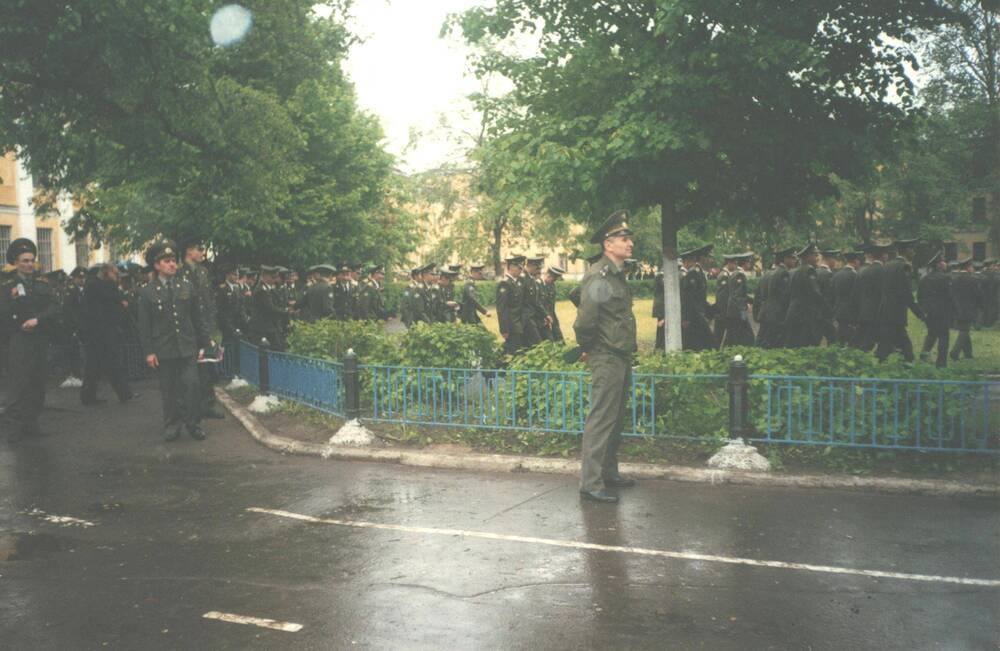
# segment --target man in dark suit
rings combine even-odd
[[[524,326],[523,321],[523,300],[522,285],[519,279],[523,269],[525,257],[521,255],[512,255],[506,259],[507,270],[504,276],[498,283],[496,305],[499,329],[504,342],[504,350],[507,355],[516,355],[523,347]]]
[[[946,367],[949,343],[949,327],[955,312],[955,304],[951,290],[951,283],[943,253],[938,251],[928,263],[929,271],[918,282],[917,301],[926,315],[927,331],[920,357],[925,360],[936,343],[938,347],[936,366],[940,368]]]
[[[87,280],[83,294],[82,333],[86,346],[83,384],[80,395],[82,404],[92,406],[106,402],[96,396],[100,379],[106,377],[122,403],[136,397],[129,385],[126,372],[119,354],[119,345],[123,336],[121,327],[124,319],[129,318],[125,310],[126,301],[118,286],[119,271],[112,263],[104,263],[98,273]]]
[[[834,303],[833,307],[837,330],[837,343],[843,346],[849,345],[856,340],[859,325],[860,299],[860,294],[858,286],[858,269],[864,254],[857,251],[843,253],[845,264],[833,275],[832,284]]]
[[[952,361],[958,361],[960,355],[964,355],[968,359],[973,357],[973,351],[970,330],[982,300],[978,283],[973,274],[973,262],[972,257],[956,262],[956,271],[953,275],[951,284],[955,305],[954,321],[958,334],[950,354]]]
[[[898,240],[890,246],[897,254],[886,266],[883,274],[882,297],[879,313],[879,335],[876,356],[883,361],[892,353],[898,351],[902,353],[906,361],[913,361],[914,357],[912,345],[907,332],[907,310],[912,311],[921,321],[926,319],[924,313],[914,299],[911,278],[912,268],[910,263],[917,240]]]

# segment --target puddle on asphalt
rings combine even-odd
[[[0,562],[9,561],[32,560],[56,553],[70,548],[69,541],[64,538],[50,534],[16,532],[18,533],[0,533]]]

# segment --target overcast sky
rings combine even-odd
[[[435,167],[461,154],[458,148],[450,142],[438,123],[442,115],[459,128],[475,122],[470,105],[465,98],[477,88],[476,78],[468,74],[464,48],[454,39],[439,39],[440,28],[448,15],[475,6],[479,0],[356,0],[351,12],[355,16],[351,29],[366,41],[352,48],[346,68],[356,86],[360,105],[380,117],[387,139],[387,148],[399,158],[401,168],[407,171],[419,171]],[[415,148],[404,153],[413,130],[423,134]]]

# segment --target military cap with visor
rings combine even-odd
[[[177,258],[178,254],[178,249],[176,245],[172,240],[166,239],[154,243],[146,250],[145,260],[149,266],[154,266],[156,262],[168,258]]]
[[[558,266],[553,265],[548,268],[548,272],[555,276],[562,277],[566,273],[565,269]]]
[[[512,254],[506,258],[505,262],[510,265],[522,266],[525,263],[526,259],[524,255],[516,254]]]
[[[18,238],[11,242],[6,253],[6,259],[9,264],[15,264],[19,256],[25,253],[30,253],[37,256],[37,247],[34,242],[27,238]]]
[[[714,245],[708,244],[703,246],[688,250],[680,253],[679,256],[682,259],[686,259],[695,258],[707,255],[714,249]]]
[[[606,238],[617,236],[631,236],[635,233],[629,228],[627,221],[628,217],[627,211],[619,210],[610,215],[600,227],[595,232],[591,238],[591,243],[596,244],[601,244]]]

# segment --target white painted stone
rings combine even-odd
[[[66,378],[60,385],[61,388],[78,388],[83,386],[82,380],[71,375]]]
[[[379,439],[357,419],[354,419],[345,423],[329,440],[327,444],[327,448],[323,454],[324,458],[329,458],[333,452],[333,448],[337,446],[366,447],[383,445],[385,444]]]
[[[252,413],[263,414],[269,413],[278,407],[282,403],[275,395],[259,395],[252,401],[248,408]]]
[[[707,465],[711,468],[726,470],[739,470],[757,472],[769,472],[771,469],[769,460],[758,452],[755,447],[748,445],[741,440],[737,439],[731,441],[708,460]]]
[[[234,390],[243,388],[249,386],[249,383],[245,380],[237,376],[233,378],[226,388],[228,390]]]

